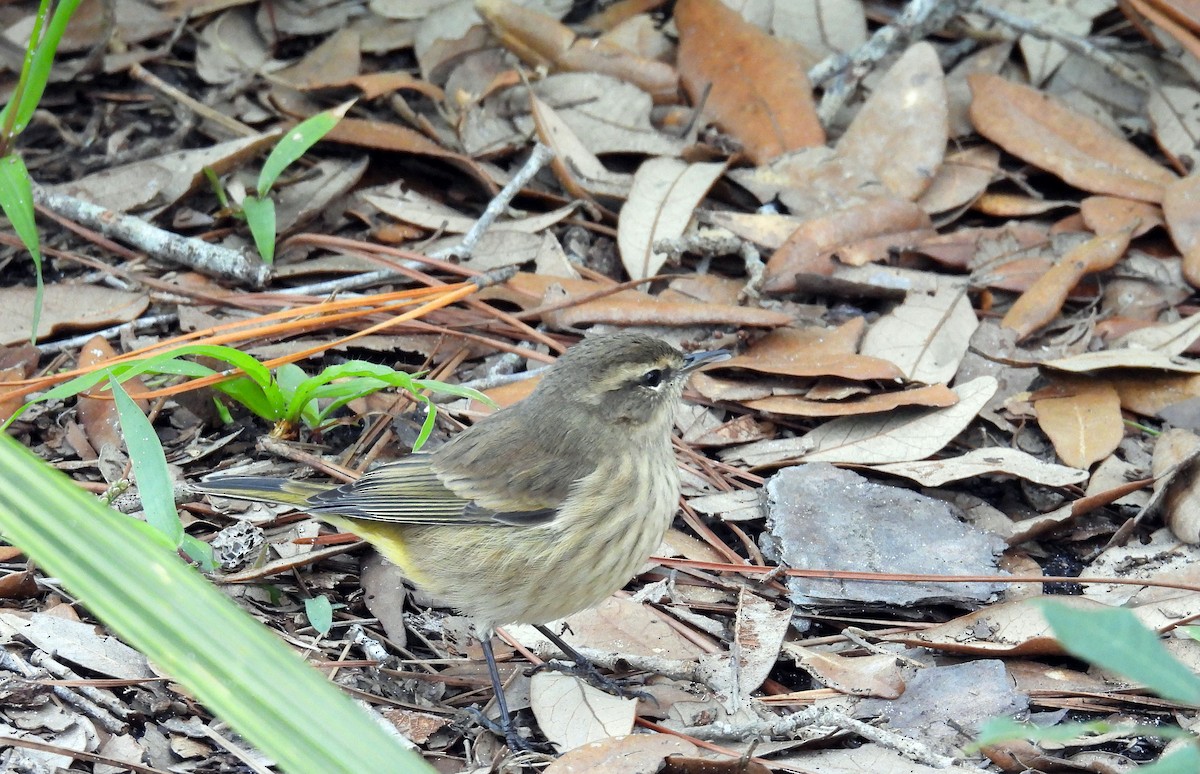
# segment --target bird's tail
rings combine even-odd
[[[245,500],[290,505],[302,508],[309,504],[309,498],[331,489],[330,485],[279,478],[252,476],[227,476],[214,478],[191,485],[193,489],[201,493]]]

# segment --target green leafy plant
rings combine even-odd
[[[20,407],[0,428],[4,429],[35,403],[72,397],[95,388],[105,381],[123,382],[136,376],[147,374],[204,378],[225,373],[185,358],[192,356],[204,356],[227,363],[234,370],[241,370],[241,375],[216,383],[213,387],[261,418],[274,423],[273,435],[286,436],[299,424],[315,429],[325,424],[332,413],[353,400],[393,386],[409,392],[413,399],[427,406],[427,414],[413,449],[422,447],[432,431],[436,417],[436,407],[425,391],[473,399],[492,404],[488,398],[475,390],[434,380],[425,379],[381,365],[355,360],[325,368],[321,373],[310,377],[296,365],[286,364],[273,371],[251,356],[231,347],[197,344],[179,347],[155,356],[122,362],[59,384]]]
[[[247,222],[260,255],[266,263],[272,263],[274,257],[276,229],[276,213],[274,200],[267,195],[284,170],[299,159],[317,142],[332,130],[353,104],[353,100],[337,107],[312,116],[289,130],[276,144],[269,155],[260,172],[255,193],[246,195],[239,208],[232,205],[212,170],[204,169],[222,206]]]
[[[11,99],[0,113],[0,207],[31,256],[34,264],[37,287],[31,323],[31,341],[35,340],[41,312],[43,293],[42,260],[35,220],[31,179],[23,160],[14,150],[15,140],[26,128],[46,88],[53,60],[70,19],[82,0],[62,0],[51,13],[51,0],[41,0],[26,49],[21,71]]]
[[[1046,601],[1042,603],[1043,612],[1055,636],[1066,651],[1076,657],[1117,673],[1144,685],[1161,697],[1200,707],[1200,678],[1171,655],[1161,642],[1158,635],[1141,624],[1130,610],[1118,608],[1099,610],[1081,610],[1058,602]],[[1017,723],[1004,717],[990,721],[982,728],[975,746],[984,746],[1014,739],[1064,742],[1094,734],[1121,732],[1134,736],[1149,736],[1190,739],[1191,743],[1172,751],[1154,763],[1137,768],[1139,774],[1192,774],[1200,770],[1200,748],[1194,735],[1179,728],[1115,725],[1103,722],[1064,724],[1043,728]]]

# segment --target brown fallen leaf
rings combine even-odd
[[[630,175],[614,173],[607,169],[576,135],[552,107],[530,90],[529,94],[532,114],[540,140],[555,152],[550,166],[565,190],[575,198],[590,201],[598,195],[624,199],[629,193],[634,178]]]
[[[1152,458],[1151,471],[1156,480],[1154,487],[1156,493],[1163,488],[1161,510],[1164,521],[1173,534],[1180,540],[1192,544],[1200,543],[1200,475],[1200,467],[1196,464],[1200,456],[1200,436],[1189,430],[1170,428],[1157,439]]]
[[[97,453],[106,445],[116,448],[124,448],[123,436],[114,400],[83,395],[77,399],[76,408],[77,418],[86,433],[88,443]],[[81,350],[78,362],[79,368],[88,368],[115,357],[117,353],[103,336],[94,336]],[[121,382],[127,393],[136,399],[137,395],[148,391],[140,376]],[[136,400],[137,405],[144,412],[150,408],[146,400]]]
[[[700,749],[683,738],[661,734],[636,734],[607,739],[571,751],[558,758],[543,770],[543,774],[584,774],[588,772],[620,771],[629,774],[651,774],[661,771],[666,759],[684,755],[696,755]]]
[[[129,292],[96,285],[60,282],[45,285],[42,312],[36,336],[39,340],[69,331],[87,331],[136,320],[148,307],[151,300],[145,293]],[[27,342],[30,337],[30,323],[36,290],[32,288],[13,286],[0,289],[0,308],[5,312],[0,317],[0,347]]]
[[[523,60],[535,67],[546,67],[569,72],[594,72],[610,75],[638,86],[652,96],[656,102],[670,103],[678,101],[678,79],[674,68],[662,62],[639,56],[608,39],[592,39],[579,37],[556,19],[535,9],[523,7],[507,0],[475,0],[476,10],[503,45]]]
[[[1120,400],[1116,389],[1110,382],[1097,379],[1073,378],[1055,375],[1049,387],[1039,392],[1033,402],[1038,424],[1050,439],[1060,460],[1073,467],[1087,469],[1094,463],[1106,457],[1116,449],[1124,435],[1124,426],[1120,411]]]
[[[812,417],[844,416],[888,412],[901,407],[943,407],[952,405],[959,400],[955,392],[945,385],[938,384],[913,389],[878,393],[856,400],[834,402],[823,400],[813,400],[798,396],[775,396],[742,402],[746,407],[759,411],[782,415]]]
[[[871,696],[893,699],[901,696],[905,687],[901,663],[895,656],[888,654],[848,657],[839,654],[806,647],[794,642],[788,642],[783,644],[783,654],[795,660],[796,665],[808,673],[820,684],[852,696]]]
[[[1152,417],[1157,416],[1160,410],[1174,404],[1200,397],[1200,375],[1184,376],[1172,376],[1152,374],[1138,374],[1140,375],[1112,376],[1110,380],[1118,392],[1122,408],[1135,413]]]
[[[872,380],[899,380],[903,375],[899,368],[884,359],[857,355],[857,346],[865,326],[863,318],[854,318],[840,326],[830,329],[819,327],[797,328],[783,327],[771,332],[740,354],[721,364],[719,372],[730,369],[742,369],[763,373],[798,377],[833,376],[861,381]]]
[[[803,222],[770,258],[766,268],[764,290],[769,293],[785,293],[794,291],[800,284],[799,275],[830,276],[836,265],[832,256],[839,248],[882,235],[902,233],[931,228],[929,216],[917,204],[896,198],[884,198],[837,211]]]
[[[1192,286],[1200,286],[1200,213],[1200,177],[1194,174],[1174,182],[1166,187],[1162,205],[1167,227],[1175,244],[1183,255],[1183,275]]]
[[[906,644],[959,655],[1006,656],[1061,655],[1063,651],[1045,618],[1038,599],[1023,599],[1013,602],[1002,602],[961,616],[945,623],[914,632],[881,636],[881,640]],[[1100,610],[1106,607],[1100,603],[1079,597],[1061,597],[1061,602],[1077,609],[1088,610]]]
[[[1092,196],[1084,199],[1080,206],[1080,213],[1086,226],[1098,235],[1107,235],[1129,230],[1132,238],[1137,238],[1155,227],[1164,225],[1163,211],[1155,205],[1135,200],[1106,196]],[[1168,195],[1173,186],[1168,186]]]
[[[545,313],[547,324],[569,328],[585,324],[605,323],[621,325],[652,325],[728,324],[773,328],[791,323],[794,318],[786,313],[754,307],[661,299],[630,288],[590,301]],[[502,298],[527,309],[559,304],[572,299],[591,295],[606,289],[605,285],[587,280],[545,276],[520,272],[503,285],[489,288],[479,294],[479,298]]]
[[[911,46],[884,75],[837,144],[837,155],[854,161],[873,172],[893,195],[914,202],[928,189],[942,164],[948,137],[948,105],[942,69],[935,49],[926,41]]]
[[[995,75],[975,74],[968,77],[973,96],[969,115],[979,133],[1019,158],[1056,175],[1072,185],[1085,191],[1157,203],[1162,201],[1163,189],[1177,177],[1126,140],[1116,136],[1097,122],[1064,106],[1061,102],[1035,89],[1017,84]]]
[[[757,164],[765,163],[788,151],[825,144],[825,133],[817,118],[805,67],[788,45],[746,21],[741,15],[718,0],[680,0],[675,7],[675,19],[680,39],[678,66],[684,88],[695,105],[703,104],[705,114],[742,144],[748,156]]]
[[[948,155],[934,176],[929,186],[921,195],[918,204],[928,213],[942,213],[967,205],[980,196],[999,172],[999,150],[989,146],[978,146],[957,151]]]
[[[656,250],[655,245],[660,240],[677,238],[683,234],[697,207],[726,168],[726,163],[704,163],[688,164],[675,158],[661,157],[644,162],[635,173],[627,199],[619,214],[617,240],[622,262],[631,280],[654,276],[665,262],[668,254]]]
[[[1072,249],[1044,274],[1024,293],[1017,299],[1002,320],[1001,325],[1017,332],[1019,342],[1047,324],[1057,316],[1070,292],[1085,275],[1111,268],[1124,254],[1129,245],[1130,233],[1126,231],[1094,238]]]
[[[38,349],[30,343],[26,342],[0,349],[0,385],[7,382],[24,380],[33,374],[37,367],[40,356]],[[0,402],[0,421],[6,419],[23,404],[26,396],[18,394]]]

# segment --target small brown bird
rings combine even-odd
[[[563,649],[566,643],[541,625],[595,605],[623,586],[660,544],[677,508],[679,480],[671,444],[672,423],[688,374],[700,366],[729,358],[723,349],[686,355],[670,344],[641,333],[622,333],[583,340],[560,357],[528,398],[482,420],[433,452],[420,452],[373,469],[354,482],[338,486],[263,477],[216,477],[194,487],[199,491],[222,496],[292,505],[372,543],[414,582],[470,617],[480,634],[510,747],[525,747],[509,717],[489,640],[495,626],[513,623],[535,624]]]

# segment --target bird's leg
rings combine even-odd
[[[657,702],[655,698],[644,691],[632,690],[625,681],[603,675],[592,662],[572,647],[560,636],[544,625],[534,625],[536,629],[561,651],[566,656],[575,662],[575,673],[592,685],[602,690],[624,698],[635,698]]]
[[[484,653],[489,674],[500,715],[500,721],[497,728],[480,713],[479,718],[490,729],[504,737],[509,748],[515,752],[526,752],[535,751],[533,745],[527,740],[520,736],[513,718],[509,711],[502,682],[491,644],[491,631],[480,634],[480,640]]]

